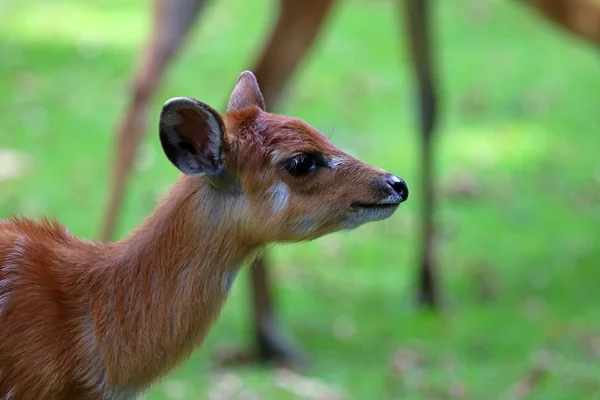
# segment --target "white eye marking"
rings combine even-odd
[[[318,227],[318,221],[314,217],[306,215],[308,216],[303,216],[299,217],[293,222],[292,229],[296,234],[303,235],[307,235],[315,231]]]
[[[270,156],[271,162],[272,164],[276,164],[281,161],[282,155],[280,151],[275,149],[271,151]]]
[[[328,158],[328,167],[335,170],[339,168],[343,165],[346,160],[346,158],[341,156],[333,156]]]
[[[284,211],[287,205],[290,195],[290,190],[288,186],[283,182],[279,181],[270,189],[271,195],[272,206],[274,212],[280,212]]]

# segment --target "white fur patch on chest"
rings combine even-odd
[[[221,278],[221,281],[223,293],[228,294],[230,292],[234,282],[241,268],[241,266],[237,266],[223,271]]]

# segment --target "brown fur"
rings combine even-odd
[[[381,187],[385,172],[346,155],[316,130],[300,120],[264,112],[256,105],[225,114],[225,169],[238,179],[243,193],[232,194],[220,191],[203,175],[182,175],[165,198],[141,226],[120,242],[104,244],[79,239],[55,222],[45,220],[13,219],[0,222],[0,398],[25,400],[130,399],[166,374],[201,345],[211,325],[217,318],[227,296],[230,281],[245,260],[270,242],[307,240],[341,229],[354,212],[351,202],[378,203],[388,194]],[[324,168],[313,176],[300,178],[291,176],[278,162],[302,152],[320,152],[327,157],[338,157],[345,162],[338,168]],[[208,149],[199,133],[209,130],[205,121],[194,121],[198,114],[186,111],[179,114],[191,117],[179,125],[184,137],[198,142],[198,148]],[[272,191],[277,182],[289,188],[284,209],[274,212]],[[295,220],[306,215],[318,222],[314,230],[297,233]]]
[[[584,39],[597,47],[600,47],[600,4],[595,0],[522,0],[535,8],[545,17],[566,31]]]

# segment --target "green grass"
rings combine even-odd
[[[419,152],[412,81],[398,11],[392,1],[346,0],[338,5],[316,47],[293,80],[279,112],[301,117],[330,136],[342,149],[406,178],[412,198],[390,220],[303,244],[274,247],[272,254],[280,319],[297,344],[309,354],[312,362],[304,374],[343,389],[346,399],[504,399],[511,387],[542,370],[541,378],[529,387],[531,399],[600,399],[600,157],[600,64],[597,51],[557,30],[515,2],[438,1],[435,16],[443,111],[438,141],[436,170],[439,193],[437,252],[443,286],[444,308],[438,316],[418,310],[413,303],[419,232]],[[0,217],[45,215],[59,219],[75,233],[87,238],[97,238],[106,199],[113,131],[123,111],[131,74],[149,26],[147,0],[89,0],[85,2],[21,0],[0,5],[0,151],[10,149],[25,153],[29,161],[21,177],[0,181]],[[150,127],[155,126],[162,103],[172,96],[194,96],[222,110],[238,72],[250,67],[268,32],[271,2],[213,1],[173,66],[153,104]],[[280,386],[276,373],[267,369],[244,367],[225,371],[236,378],[216,378],[210,360],[218,350],[246,346],[250,339],[248,283],[246,272],[238,280],[221,317],[202,349],[149,393],[148,399],[217,399],[215,384],[235,388],[237,378],[246,392],[228,398],[301,399]],[[162,155],[154,128],[149,130],[129,193],[119,234],[123,235],[139,223],[178,174]]]

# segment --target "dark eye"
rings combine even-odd
[[[305,154],[300,154],[290,159],[286,162],[285,167],[290,174],[296,177],[300,177],[305,176],[317,169],[319,165],[319,161],[317,157],[313,155]]]

